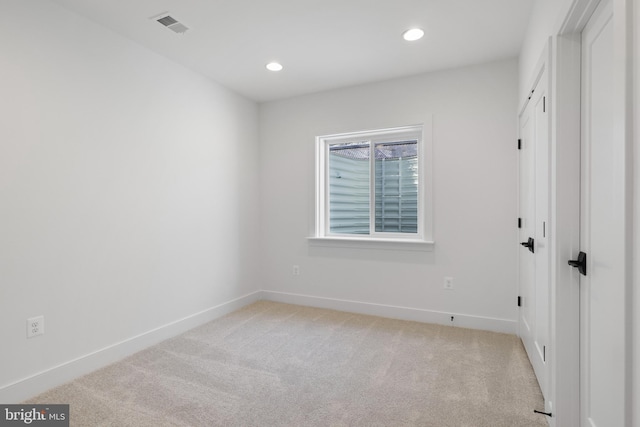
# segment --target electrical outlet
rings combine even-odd
[[[444,277],[444,281],[443,288],[448,290],[452,290],[454,289],[453,284],[453,277]]]
[[[292,274],[295,276],[299,276],[300,274],[300,267],[298,265],[294,265],[292,270]]]
[[[27,319],[27,338],[30,338],[44,334],[44,316],[39,316]]]

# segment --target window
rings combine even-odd
[[[430,243],[431,231],[430,224],[431,213],[430,189],[427,179],[430,173],[430,126],[421,125],[317,137],[316,239],[380,242]]]

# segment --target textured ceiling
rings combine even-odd
[[[256,101],[265,101],[454,67],[518,56],[533,0],[107,0],[51,0],[93,20]],[[150,18],[166,11],[190,28],[184,35],[176,34]],[[402,31],[415,26],[423,28],[427,34],[417,42],[406,42],[401,38]],[[277,73],[267,71],[264,64],[275,59],[284,65],[284,70]]]

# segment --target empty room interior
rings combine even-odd
[[[21,422],[38,405],[67,405],[69,425],[240,426],[471,426],[640,427],[640,62],[640,3],[636,0],[232,0],[2,0],[4,18],[0,30],[0,401],[0,422]]]

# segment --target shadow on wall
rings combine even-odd
[[[309,246],[308,253],[309,257],[326,258],[334,258],[339,259],[371,261],[385,263],[399,263],[425,265],[435,265],[435,253],[432,251],[421,251],[391,250],[352,248],[320,247]]]

